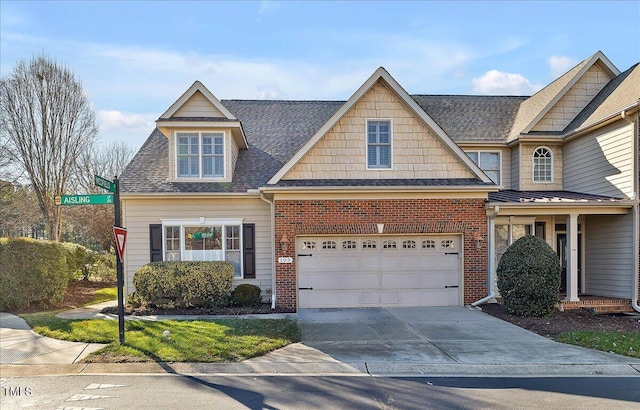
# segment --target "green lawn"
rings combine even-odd
[[[40,334],[62,340],[102,343],[110,344],[89,357],[86,361],[142,361],[146,360],[184,362],[234,362],[261,355],[300,340],[300,331],[295,321],[287,320],[266,320],[224,319],[209,321],[125,321],[125,347],[118,344],[118,322],[114,320],[73,320],[56,318],[54,311],[22,315],[33,330]],[[169,331],[169,336],[163,336],[164,331]]]
[[[560,342],[586,347],[592,349],[624,355],[636,358],[640,358],[640,333],[609,332],[601,331],[577,331],[575,332],[566,332],[559,335],[556,340]]]
[[[117,287],[110,287],[106,288],[99,289],[95,291],[94,296],[91,300],[82,306],[86,306],[99,303],[118,299],[117,298]]]

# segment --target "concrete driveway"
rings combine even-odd
[[[423,308],[319,309],[304,309],[299,311],[298,320],[302,330],[302,344],[320,351],[341,362],[346,363],[361,371],[373,374],[431,374],[436,373],[455,374],[504,374],[506,369],[511,374],[619,374],[639,375],[640,361],[631,358],[558,343],[491,316],[478,310],[464,307],[427,307]]]

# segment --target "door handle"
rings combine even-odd
[[[445,252],[445,255],[457,255],[460,253],[456,252]]]
[[[310,257],[313,255],[311,254],[299,254],[296,256],[301,257]]]
[[[313,290],[313,287],[300,287],[297,289],[302,290]]]
[[[460,286],[456,285],[445,285],[445,288],[457,288]]]

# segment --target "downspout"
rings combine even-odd
[[[633,119],[628,117],[626,111],[622,110],[621,115],[622,119],[632,124],[633,130],[633,150],[635,170],[633,177],[634,179],[634,187],[633,200],[635,200],[633,207],[633,219],[634,223],[632,228],[634,249],[633,262],[634,269],[632,307],[635,311],[640,312],[640,306],[638,306],[640,281],[639,273],[640,259],[640,236],[639,227],[640,221],[639,217],[640,213],[639,211],[638,196],[640,172],[639,147],[640,136],[638,130],[638,123]]]
[[[276,274],[275,251],[275,246],[272,246],[272,285],[271,308],[273,310],[275,310],[276,304]],[[260,196],[261,200],[262,200],[270,205],[271,225],[271,237],[272,243],[275,239],[275,229],[274,202],[269,200],[265,198],[263,192],[260,191]]]
[[[492,211],[487,213],[488,218],[487,222],[488,226],[487,251],[488,254],[487,258],[488,278],[488,295],[485,297],[472,303],[471,306],[476,307],[489,301],[495,298],[494,286],[495,284],[495,242],[494,238],[495,226],[495,217],[499,211],[499,207],[497,204]]]

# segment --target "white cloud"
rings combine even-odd
[[[495,70],[490,70],[480,77],[472,79],[473,91],[480,94],[499,95],[530,95],[539,90],[542,86],[533,84],[521,74],[502,72]]]
[[[148,136],[155,127],[155,121],[161,114],[153,114],[127,113],[114,110],[98,110],[96,113],[96,118],[99,128],[99,136],[101,140],[116,141],[121,141],[129,144],[134,140],[139,140]]]
[[[550,64],[551,72],[550,76],[554,79],[560,76],[576,65],[577,61],[569,57],[565,56],[552,56],[546,61]]]
[[[280,8],[282,4],[278,1],[268,0],[263,0],[259,2],[259,8],[258,13],[261,15],[274,11]]]

